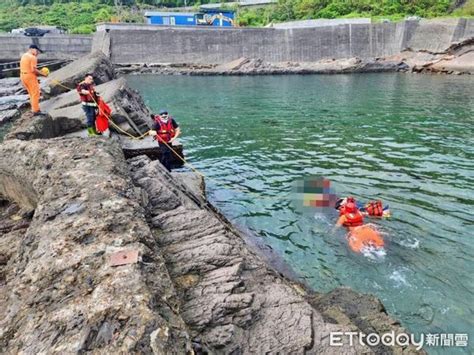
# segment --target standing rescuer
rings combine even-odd
[[[155,138],[159,142],[160,156],[160,162],[171,172],[172,156],[173,152],[171,150],[171,146],[174,140],[179,136],[181,132],[178,123],[168,114],[167,110],[160,110],[159,115],[153,115],[154,120],[153,129],[149,134]]]
[[[98,107],[99,96],[95,90],[93,74],[86,74],[83,81],[77,85],[77,90],[79,94],[83,109],[85,113],[86,117],[86,122],[88,134],[90,136],[95,136],[100,134],[96,130],[96,119],[97,115]]]
[[[23,85],[27,91],[30,99],[31,107],[34,116],[43,115],[44,113],[40,111],[39,101],[40,99],[40,88],[38,80],[38,76],[47,76],[47,71],[39,71],[37,68],[37,57],[39,53],[42,53],[42,50],[32,43],[26,53],[22,55],[20,62],[20,78]]]

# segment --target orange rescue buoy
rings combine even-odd
[[[362,225],[362,226],[351,228],[348,235],[348,242],[350,247],[354,252],[361,253],[364,248],[369,247],[381,248],[384,247],[384,241],[381,235],[375,228],[370,225]]]

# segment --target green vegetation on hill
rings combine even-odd
[[[261,26],[273,22],[281,22],[295,20],[326,18],[332,19],[335,18],[368,17],[378,19],[400,20],[408,16],[417,16],[425,18],[430,18],[444,16],[449,16],[451,11],[459,1],[443,0],[279,0],[276,6],[256,9],[249,9],[241,11],[239,15],[239,24],[243,26]],[[469,15],[468,13],[463,13],[462,9],[457,9],[458,16]],[[474,4],[474,0],[468,1]],[[474,15],[472,12],[470,16]]]
[[[23,28],[38,25],[52,25],[66,28],[72,33],[92,33],[95,29],[95,24],[99,22],[109,21],[120,16],[122,21],[131,22],[139,22],[143,21],[143,12],[138,8],[125,7],[119,11],[107,1],[91,0],[86,1],[36,0],[6,0],[7,3],[0,4],[0,31],[10,31],[15,28]]]
[[[441,16],[474,16],[474,0],[320,0],[280,0],[275,5],[254,9],[240,9],[238,13],[238,23],[243,26],[261,26],[269,23],[303,19],[351,17],[360,17],[385,18],[396,20],[412,15],[429,18]],[[117,19],[123,22],[143,22],[143,10],[161,7],[176,7],[184,5],[184,0],[0,0],[0,31],[7,32],[15,28],[28,27],[38,25],[54,25],[66,28],[72,33],[90,33],[94,31],[96,23]],[[211,2],[221,2],[217,0],[187,0],[186,5],[191,6]]]

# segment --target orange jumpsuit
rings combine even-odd
[[[33,112],[39,112],[40,110],[39,104],[40,96],[40,88],[36,72],[37,62],[37,57],[30,53],[26,53],[22,55],[20,63],[20,77],[23,85],[27,91],[30,98],[31,108]]]

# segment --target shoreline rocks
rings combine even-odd
[[[140,206],[141,194],[131,183],[120,147],[112,141],[75,138],[56,138],[48,140],[39,139],[34,141],[7,140],[0,147],[0,195],[16,202],[23,208],[34,212],[28,228],[19,233],[15,231],[4,234],[0,240],[0,252],[7,260],[3,267],[4,283],[1,294],[0,325],[0,352],[18,353],[22,351],[28,353],[50,352],[63,353],[75,353],[86,351],[161,353],[185,353],[192,350],[186,327],[177,311],[175,290]],[[115,267],[110,265],[110,259],[117,251],[138,250],[139,262]]]
[[[374,72],[389,72],[404,71],[407,67],[401,63],[380,61],[382,60],[365,61],[355,58],[335,60],[331,59],[313,63],[300,63],[292,62],[270,63],[264,62],[260,59],[240,58],[236,60],[226,64],[211,67],[190,64],[181,66],[169,65],[165,64],[161,65],[124,65],[116,66],[116,72],[120,74],[149,74],[172,75],[191,75],[200,76],[227,75],[231,76],[250,75],[276,75],[299,74],[332,74]]]
[[[100,85],[116,78],[113,68],[108,58],[101,52],[93,52],[90,54],[80,58],[56,71],[52,72],[42,86],[43,93],[48,97],[52,97],[69,91],[70,88],[75,88],[78,83],[83,80],[86,74],[93,74],[96,85]]]
[[[21,83],[19,78],[6,78],[4,79],[0,79],[0,126],[6,123],[14,120],[20,116],[21,112],[20,110],[28,104],[29,98],[26,92]]]

